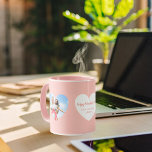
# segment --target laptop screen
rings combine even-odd
[[[152,35],[151,31],[146,33],[121,33],[119,34],[115,44],[111,60],[106,77],[104,84],[104,88],[102,89],[128,97],[137,100],[145,102],[152,103]]]

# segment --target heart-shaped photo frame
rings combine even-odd
[[[54,119],[57,120],[61,118],[67,110],[68,106],[68,98],[64,95],[60,94],[62,95],[58,95],[56,98],[53,94],[50,94],[50,111]]]

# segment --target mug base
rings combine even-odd
[[[56,135],[69,136],[75,136],[86,135],[95,131],[95,130],[92,131],[84,133],[76,134],[68,134],[56,133],[51,131],[51,133],[55,134]]]

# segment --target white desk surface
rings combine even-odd
[[[39,98],[40,94],[36,94],[24,96],[19,96],[3,94],[0,94],[0,136],[10,147],[14,152],[44,151],[45,148],[49,147],[49,145],[56,143],[67,152],[78,151],[70,145],[70,140],[76,139],[91,138],[96,138],[112,136],[117,136],[121,135],[139,133],[152,132],[152,113],[146,114],[135,115],[116,117],[97,119],[96,122],[96,131],[85,135],[77,136],[63,136],[55,135],[49,132],[49,124],[42,120],[40,109]],[[46,75],[32,76],[9,77],[5,78],[7,77],[0,78],[0,83],[8,81],[22,80],[27,79],[41,77]]]

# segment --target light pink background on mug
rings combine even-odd
[[[59,134],[81,134],[91,132],[95,130],[95,112],[93,116],[90,120],[87,120],[82,116],[80,114],[77,110],[75,104],[75,100],[78,95],[83,94],[87,95],[88,97],[89,98],[92,93],[95,93],[95,81],[93,78],[87,77],[76,76],[75,75],[76,79],[80,79],[78,82],[77,80],[72,82],[72,80],[71,81],[57,80],[49,79],[49,90],[51,95],[52,93],[54,97],[56,97],[61,94],[67,97],[68,99],[68,107],[66,111],[63,115],[62,117],[57,120],[55,120],[50,111],[50,130],[52,133]],[[68,76],[69,80],[74,78],[73,76]],[[86,79],[86,81],[84,80],[85,81],[81,80],[82,79]]]

